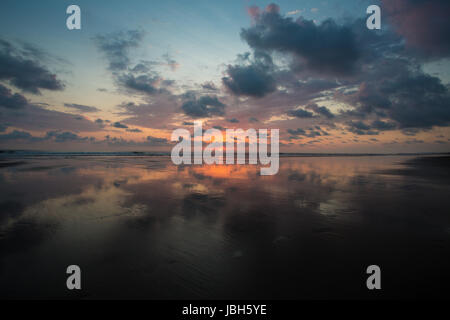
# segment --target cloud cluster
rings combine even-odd
[[[43,54],[42,52],[34,49],[33,47],[24,45],[22,48],[16,46],[6,40],[0,39],[0,81],[6,81],[12,85],[24,91],[36,94],[40,94],[42,89],[51,90],[60,90],[64,89],[64,84],[51,71],[40,62]]]
[[[144,36],[144,32],[139,30],[129,30],[127,31],[123,31],[102,35],[97,35],[93,38],[95,43],[108,60],[109,64],[109,69],[112,71],[119,71],[126,70],[130,64],[129,53],[130,49],[138,47]]]
[[[123,90],[148,95],[152,95],[162,93],[168,93],[168,88],[173,84],[173,80],[166,80],[161,77],[159,73],[152,68],[159,65],[166,65],[174,72],[180,65],[168,54],[163,55],[163,62],[155,61],[140,61],[134,65],[130,56],[130,51],[140,46],[145,35],[143,31],[139,30],[128,30],[102,35],[96,35],[93,39],[97,47],[105,56],[109,63],[109,68],[117,85]]]
[[[429,129],[436,126],[448,126],[450,122],[450,95],[448,85],[443,84],[440,78],[423,72],[422,63],[431,57],[446,57],[450,56],[449,20],[443,17],[447,1],[396,0],[384,2],[389,20],[395,28],[386,28],[378,32],[366,28],[364,19],[349,19],[340,24],[330,18],[318,24],[300,17],[295,20],[291,17],[281,15],[278,5],[272,4],[262,10],[253,6],[249,10],[253,25],[241,30],[241,36],[254,52],[239,56],[238,63],[228,66],[223,82],[226,88],[234,95],[244,95],[251,98],[264,97],[264,101],[253,103],[251,99],[247,104],[256,106],[251,110],[266,108],[268,117],[275,117],[282,112],[292,117],[319,121],[330,126],[338,126],[358,135],[376,135],[383,131],[399,129],[411,133]],[[322,99],[345,104],[348,108],[337,112],[319,104]],[[282,67],[273,63],[275,55],[278,61],[288,61]],[[426,22],[422,20],[426,13],[437,13],[429,15]],[[407,43],[417,46],[413,50]]]
[[[239,96],[243,96],[262,97],[271,92],[275,91],[276,87],[275,77],[273,76],[274,68],[271,57],[260,52],[256,52],[252,60],[249,53],[238,56],[238,63],[234,65],[228,65],[226,72],[226,76],[221,79],[226,88],[233,94]]]
[[[383,12],[387,13],[388,20],[392,24],[396,31],[406,39],[407,44],[412,46],[418,49],[427,55],[442,57],[450,55],[450,20],[448,17],[450,10],[450,2],[446,0],[382,0]]]
[[[0,84],[0,107],[11,109],[18,109],[22,108],[28,104],[26,103],[28,103],[26,98],[20,94],[16,93],[13,94],[10,89]]]
[[[315,127],[305,130],[301,128],[293,129],[288,129],[287,132],[291,135],[290,139],[297,139],[302,136],[310,138],[314,138],[318,136],[328,136],[329,134],[328,132],[324,130],[319,126],[315,126]]]
[[[210,95],[206,95],[199,98],[192,98],[184,102],[181,107],[185,114],[191,117],[196,118],[218,116],[220,116],[224,114],[225,105],[215,96]]]
[[[81,142],[91,140],[92,142],[93,138],[84,137],[80,137],[79,135],[72,132],[66,131],[51,131],[47,132],[45,136],[41,137],[34,136],[28,132],[19,130],[15,130],[9,133],[0,135],[0,141],[15,141],[36,142],[51,141],[60,143],[69,142],[75,142],[73,141]]]
[[[2,122],[13,124],[14,127],[29,130],[60,130],[83,131],[98,131],[101,129],[95,123],[82,116],[46,109],[36,104],[30,103],[26,97],[18,93],[14,93],[6,87],[0,84],[0,110]]]
[[[331,19],[327,19],[317,26],[312,20],[307,20],[301,17],[295,20],[290,17],[282,16],[279,11],[279,7],[275,4],[271,4],[263,11],[257,10],[251,11],[254,25],[241,31],[241,37],[248,43],[251,48],[262,51],[287,53],[302,61],[306,67],[318,72],[341,74],[347,74],[352,72],[360,54],[355,35],[352,30],[351,26],[345,25],[339,25]]]

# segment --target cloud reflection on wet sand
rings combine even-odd
[[[155,298],[347,298],[438,296],[447,294],[450,241],[449,158],[435,158],[387,157],[330,157],[280,158],[280,172],[274,176],[260,176],[258,166],[173,166],[168,157],[48,157],[0,161],[0,296],[7,297]],[[365,268],[371,264],[380,264],[383,274],[383,293],[375,294],[365,288]],[[65,290],[65,266],[79,264],[83,272],[83,289],[80,294]]]

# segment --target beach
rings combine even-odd
[[[259,165],[196,165],[174,166],[169,156],[55,155],[48,154],[39,156],[1,156],[0,164],[0,297],[10,299],[78,298],[83,299],[125,298],[158,299],[332,299],[449,298],[450,242],[450,159],[449,155],[431,156],[366,156],[280,157],[280,171],[274,176],[261,176]],[[74,264],[80,266],[82,273],[82,290],[69,291],[66,287],[66,267]],[[374,264],[381,267],[381,290],[369,291],[366,286],[366,267]]]

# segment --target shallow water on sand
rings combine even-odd
[[[279,174],[272,176],[260,176],[258,166],[173,166],[169,157],[63,156],[1,158],[0,164],[0,298],[59,298],[149,298],[153,299],[214,298],[243,298],[250,299],[273,298],[376,298],[449,297],[450,271],[450,158],[391,156],[367,157],[281,157]],[[82,290],[77,292],[66,290],[66,267],[72,264],[80,265],[82,272]],[[366,267],[372,264],[380,265],[382,274],[382,290],[375,292],[366,289]]]

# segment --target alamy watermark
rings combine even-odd
[[[279,129],[271,129],[270,132],[266,129],[248,129],[244,131],[243,129],[226,129],[225,138],[219,129],[209,129],[203,132],[202,121],[194,121],[194,127],[193,138],[187,129],[177,129],[172,132],[171,141],[179,141],[172,149],[171,156],[172,162],[177,165],[184,164],[225,164],[229,165],[234,164],[245,164],[248,157],[248,164],[257,164],[259,159],[260,164],[269,166],[260,168],[261,175],[275,175],[279,169]],[[211,142],[204,147],[204,142]],[[270,146],[270,153],[267,152]]]

